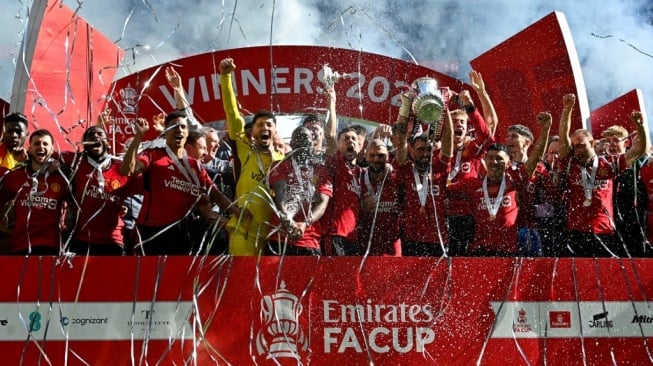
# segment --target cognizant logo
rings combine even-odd
[[[63,327],[73,324],[83,326],[92,324],[99,325],[108,325],[108,318],[70,318],[65,316],[61,318],[61,323]]]

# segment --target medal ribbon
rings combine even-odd
[[[419,175],[415,167],[413,165],[413,172],[415,183],[416,190],[418,194],[419,199],[421,207],[425,207],[426,203],[426,199],[429,192],[430,184],[429,175],[428,173],[423,175],[423,180],[420,180]]]
[[[195,172],[190,166],[186,152],[184,149],[183,154],[182,161],[180,161],[176,154],[166,145],[166,151],[168,155],[171,159],[173,163],[184,176],[188,182],[193,183],[199,187],[200,186],[199,179],[195,173]]]
[[[460,165],[462,154],[462,150],[458,150],[456,155],[456,159],[453,167],[449,174],[448,179],[450,181],[451,181],[456,177],[460,170]]]
[[[587,173],[587,170],[585,166],[581,166],[581,175],[583,183],[585,199],[590,201],[592,198],[592,194],[594,186],[594,182],[596,177],[598,165],[598,157],[595,155],[593,159],[592,166],[592,170],[591,175]]]
[[[506,183],[505,178],[505,174],[502,178],[497,196],[496,196],[493,204],[490,199],[488,191],[487,182],[487,176],[483,179],[482,188],[484,196],[483,199],[486,206],[487,210],[491,217],[496,217],[497,214],[502,202],[502,198],[505,190]]]
[[[95,174],[97,178],[98,184],[98,189],[100,192],[104,192],[104,187],[105,183],[103,173],[104,170],[108,168],[111,163],[112,159],[111,155],[106,156],[105,159],[98,163],[87,155],[87,161],[94,171],[90,174]]]
[[[365,184],[368,191],[368,192],[372,194],[377,203],[380,198],[380,189],[379,191],[375,191],[371,183],[369,176],[369,170],[367,170],[365,174],[364,181]]]

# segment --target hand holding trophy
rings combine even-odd
[[[412,110],[419,120],[430,123],[436,123],[440,121],[444,108],[444,101],[436,80],[429,77],[422,77],[417,79],[412,83],[410,93],[413,99],[412,106]]]
[[[332,87],[339,81],[350,77],[350,74],[344,73],[340,73],[334,70],[327,64],[325,64],[322,69],[318,73],[318,77],[319,79],[327,90]]]

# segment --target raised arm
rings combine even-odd
[[[453,124],[450,111],[449,112],[448,107],[445,111],[444,128],[443,132],[442,141],[442,145],[440,151],[440,158],[446,157],[450,157],[449,158],[453,156],[453,135],[452,130],[453,132]]]
[[[137,159],[138,149],[144,135],[149,129],[148,121],[142,118],[137,118],[134,124],[134,131],[135,133],[132,141],[128,147],[120,167],[120,174],[127,176],[132,176],[138,174],[143,170],[144,164]]]
[[[187,114],[190,125],[194,128],[201,127],[201,124],[194,118],[194,114],[186,97],[185,92],[182,85],[182,80],[180,75],[173,67],[169,66],[165,69],[167,81],[168,79],[169,86],[173,89],[176,103],[176,108],[179,110],[185,110]]]
[[[107,130],[107,126],[111,125],[113,122],[113,118],[111,115],[112,109],[108,108],[99,113],[96,120],[96,125],[101,127]]]
[[[332,156],[336,154],[337,150],[337,126],[336,103],[336,94],[333,85],[327,87],[328,105],[328,117],[326,125],[324,130],[326,143],[326,155]]]
[[[469,117],[468,126],[468,130],[472,128],[475,130],[476,143],[480,146],[487,146],[495,141],[493,131],[489,128],[488,124],[475,106],[469,90],[463,90],[458,95],[461,104],[461,108],[463,108]]]
[[[480,100],[481,104],[484,114],[484,118],[488,128],[491,134],[494,135],[498,124],[498,117],[495,109],[487,91],[486,91],[484,82],[482,76],[478,71],[472,70],[469,74],[470,79],[472,87],[474,88]]]
[[[563,159],[567,157],[571,151],[571,143],[569,133],[570,133],[571,117],[576,98],[574,94],[567,94],[563,96],[563,106],[560,123],[559,127],[558,132],[560,138],[559,143],[559,158]]]
[[[232,58],[225,58],[220,63],[220,75],[221,73],[220,83],[223,105],[226,115],[226,119],[229,136],[233,141],[236,141],[244,131],[245,122],[238,110],[238,104],[232,84],[232,78],[231,73],[237,68]]]
[[[397,122],[393,126],[393,133],[397,142],[395,158],[398,164],[401,165],[405,164],[408,160],[408,121],[412,104],[412,100],[407,93],[401,93],[401,104]]]
[[[646,123],[645,116],[639,111],[632,111],[630,115],[631,121],[635,124],[637,132],[637,137],[636,142],[625,154],[626,162],[630,165],[650,150],[651,146],[650,140],[648,134],[647,121]]]
[[[540,125],[540,134],[537,139],[534,146],[533,150],[525,164],[525,169],[530,177],[533,173],[538,163],[542,158],[547,145],[550,129],[552,122],[552,117],[550,113],[546,112],[540,112],[537,116],[537,120]]]

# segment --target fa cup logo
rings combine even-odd
[[[263,296],[261,300],[261,309],[260,313],[261,323],[261,328],[257,335],[256,341],[257,351],[259,355],[267,354],[267,359],[284,358],[293,358],[299,360],[298,348],[305,352],[308,347],[308,342],[299,323],[299,317],[302,311],[302,307],[298,297],[287,290],[284,280],[282,281],[279,288],[274,294]]]
[[[128,83],[128,86],[120,90],[119,94],[121,98],[122,112],[126,114],[135,114],[136,112],[137,99],[138,95],[136,90]]]

